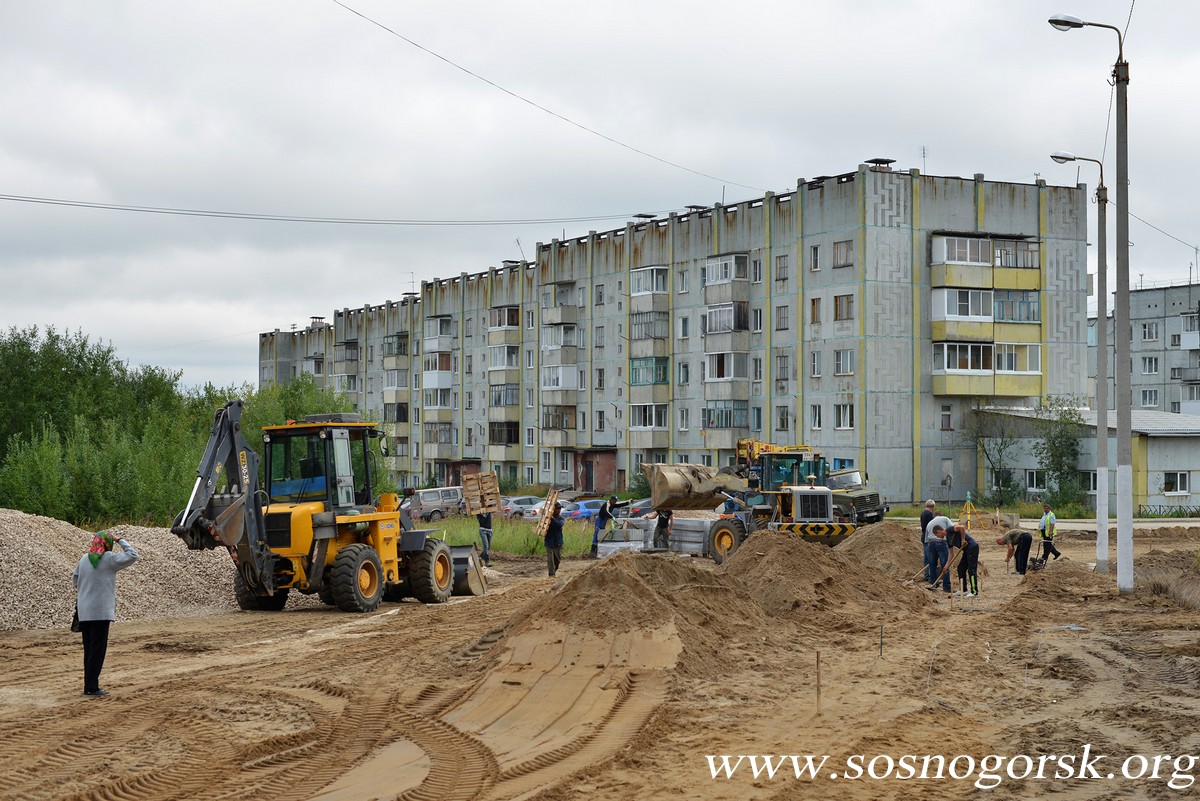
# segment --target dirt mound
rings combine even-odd
[[[1182,551],[1163,552],[1155,550],[1135,560],[1134,564],[1136,585],[1153,593],[1170,599],[1180,606],[1189,609],[1200,609],[1200,555],[1194,552]]]
[[[0,596],[6,599],[0,607],[0,630],[68,627],[74,610],[75,597],[72,576],[79,558],[85,553],[93,533],[56,519],[0,508]],[[117,620],[199,615],[237,610],[232,591],[233,565],[226,551],[189,551],[180,539],[166,529],[121,525],[120,531],[138,551],[141,560],[118,575]],[[315,601],[293,593],[289,605],[308,605]]]
[[[758,531],[748,538],[726,563],[725,571],[744,582],[768,614],[845,629],[879,625],[880,620],[893,620],[929,609],[930,601],[919,587],[905,585],[885,573],[833,548],[806,542],[785,533]]]
[[[735,652],[738,643],[758,642],[771,633],[771,624],[747,588],[735,578],[690,564],[690,560],[655,555],[621,552],[596,563],[552,591],[531,601],[513,617],[510,633],[517,636],[547,621],[564,625],[570,630],[615,633],[660,629],[673,623],[684,648],[676,669],[689,676],[716,675],[740,661]]]
[[[919,532],[909,527],[890,522],[880,522],[858,528],[853,534],[835,548],[836,552],[853,557],[863,564],[885,572],[893,578],[903,581],[912,579],[923,571],[924,561]]]
[[[1020,624],[1044,625],[1048,621],[1057,621],[1071,610],[1092,602],[1114,598],[1118,593],[1114,577],[1098,575],[1083,563],[1063,560],[1053,560],[1043,570],[1027,573],[1018,587],[1016,595],[1004,607],[1007,619]]]

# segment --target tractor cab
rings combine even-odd
[[[322,503],[325,511],[343,512],[353,509],[364,511],[373,504],[370,443],[379,433],[375,423],[364,422],[357,414],[309,415],[303,421],[264,427],[266,489],[269,504]]]

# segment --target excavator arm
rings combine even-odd
[[[258,456],[247,444],[241,432],[242,400],[232,400],[216,412],[209,441],[197,471],[197,477],[188,503],[176,518],[171,530],[193,550],[211,549],[222,545],[229,549],[246,584],[260,594],[269,595],[274,592],[273,557],[267,544],[266,527],[259,498]]]

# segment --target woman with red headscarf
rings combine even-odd
[[[73,582],[77,590],[77,611],[82,633],[84,656],[84,696],[105,696],[110,694],[99,686],[99,678],[106,655],[110,623],[116,618],[116,574],[136,561],[139,557],[132,545],[120,535],[114,535],[101,530],[92,539],[88,552],[82,556],[74,571]],[[121,546],[121,552],[113,552],[114,542]]]

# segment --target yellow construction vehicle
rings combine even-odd
[[[444,603],[452,594],[479,595],[487,590],[473,545],[453,549],[429,531],[415,529],[394,492],[372,497],[373,440],[382,437],[377,425],[354,414],[318,415],[263,428],[264,478],[260,483],[258,454],[247,445],[241,430],[242,400],[234,400],[218,410],[190,498],[171,529],[193,550],[227,547],[237,568],[233,586],[238,605],[245,610],[282,610],[291,589],[307,594],[318,593],[324,602],[346,611],[369,612],[382,602],[411,596],[425,603]]]
[[[880,495],[869,483],[864,472],[855,468],[830,470],[827,460],[808,445],[777,445],[744,438],[736,444],[737,472],[752,483],[757,480],[761,489],[772,491],[784,486],[808,483],[808,476],[815,476],[815,484],[829,487],[833,491],[836,514],[859,524],[881,522],[889,508]]]

